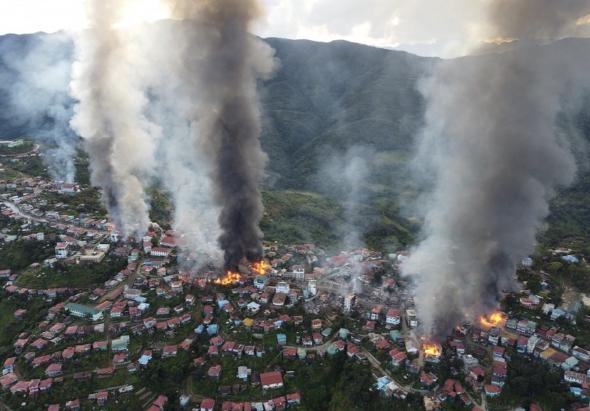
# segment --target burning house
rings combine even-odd
[[[432,341],[423,341],[421,349],[422,349],[422,353],[426,362],[435,363],[440,363],[440,358],[442,354],[442,348],[440,344]]]

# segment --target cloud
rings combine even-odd
[[[373,0],[369,1],[351,0],[262,0],[265,7],[266,20],[255,28],[255,33],[263,37],[278,37],[324,41],[340,39],[382,47],[401,49],[422,55],[455,56],[464,54],[490,37],[498,37],[490,31],[488,7],[491,0]],[[1,0],[0,5],[0,33],[12,32],[19,33],[38,31],[76,30],[86,26],[82,0]],[[122,24],[132,24],[144,21],[151,21],[169,17],[169,11],[161,0],[129,0],[129,6],[123,15]],[[590,36],[590,16],[581,16],[577,26],[572,27],[563,35]],[[549,4],[558,5],[562,2],[550,0]],[[583,2],[586,0],[566,0],[570,2]],[[533,20],[539,16],[530,16]]]
[[[383,47],[398,48],[426,55],[451,55],[460,54],[469,48],[471,42],[477,38],[477,33],[482,32],[481,22],[485,20],[487,0],[398,0],[362,2],[357,0],[305,0],[300,4],[290,0],[265,0],[267,12],[266,25],[258,28],[260,35],[296,38],[307,38],[320,41],[328,41],[342,39]]]

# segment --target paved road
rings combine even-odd
[[[43,223],[49,223],[46,219],[38,217],[24,211],[18,207],[18,205],[12,202],[8,201],[4,201],[3,203],[6,207],[10,208],[13,212],[14,213],[18,215],[29,219],[35,221]]]

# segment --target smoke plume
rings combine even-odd
[[[254,0],[170,0],[174,17],[181,20],[188,20],[193,27],[185,32],[192,38],[187,39],[183,57],[184,67],[180,72],[193,104],[189,116],[193,120],[192,129],[196,150],[201,151],[210,171],[214,201],[220,208],[218,221],[221,231],[218,241],[224,253],[225,268],[235,270],[242,259],[257,260],[262,257],[262,233],[259,226],[263,210],[258,184],[263,174],[266,158],[259,141],[260,127],[260,116],[256,90],[257,79],[270,74],[274,66],[273,51],[258,39],[248,34],[249,27],[260,14],[258,2]]]
[[[363,230],[367,228],[362,223],[365,219],[359,217],[368,198],[367,187],[371,172],[369,165],[374,157],[374,151],[361,146],[352,146],[343,154],[335,155],[326,162],[319,174],[323,184],[322,190],[337,198],[343,206],[343,214],[344,220],[341,246],[347,251],[365,246],[363,238]],[[345,295],[351,292],[357,293],[362,291],[360,280],[362,274],[363,266],[359,260],[352,264],[350,272],[351,276],[350,289],[342,291]]]
[[[12,133],[19,131],[40,143],[45,162],[52,177],[58,181],[73,182],[75,175],[74,160],[78,139],[68,126],[73,101],[63,92],[67,87],[70,76],[70,52],[68,36],[62,33],[50,35],[25,36],[21,39],[16,37],[6,40],[0,58],[0,67],[6,68],[0,76],[0,93],[7,95],[10,106],[9,114],[6,119],[2,114],[2,121],[9,124],[9,129],[15,129]],[[20,137],[21,135],[10,134],[2,137]]]
[[[522,46],[511,52],[439,63],[432,77],[424,81],[422,91],[427,101],[426,124],[421,137],[416,163],[430,164],[435,179],[425,215],[424,238],[401,269],[405,274],[415,275],[417,284],[415,301],[426,332],[442,338],[458,323],[496,308],[503,291],[513,289],[515,268],[520,260],[534,250],[537,233],[549,210],[548,201],[554,196],[556,188],[570,184],[575,177],[576,166],[565,136],[559,133],[556,123],[564,91],[587,67],[558,55],[548,58],[542,47],[531,44],[540,40],[556,39],[570,30],[578,18],[590,12],[588,1],[517,0],[494,0],[490,11],[491,37],[517,39]]]
[[[153,146],[150,134],[159,132],[143,115],[147,100],[134,70],[136,54],[124,32],[113,27],[119,18],[118,14],[125,2],[117,0],[90,0],[88,10],[91,27],[75,37],[75,59],[70,87],[72,97],[79,101],[74,108],[74,116],[71,121],[71,126],[83,138],[90,162],[92,184],[102,188],[104,201],[117,227],[125,235],[142,235],[149,223],[148,205],[146,201],[144,188],[149,180],[153,163]]]

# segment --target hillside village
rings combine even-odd
[[[189,409],[204,411],[314,409],[302,381],[306,368],[337,361],[358,364],[370,370],[372,382],[366,390],[392,401],[412,401],[427,410],[445,409],[490,410],[510,403],[519,366],[531,363],[558,379],[574,410],[588,410],[590,367],[590,340],[583,298],[566,299],[551,292],[558,284],[550,274],[536,268],[537,261],[524,259],[519,272],[527,278],[520,293],[508,295],[499,311],[460,325],[446,341],[426,341],[419,333],[419,312],[414,305],[412,283],[398,275],[399,264],[409,253],[403,250],[388,255],[362,248],[331,253],[314,244],[284,244],[269,241],[263,245],[267,265],[262,273],[243,265],[240,275],[225,284],[216,279],[221,275],[216,269],[192,270],[178,263],[180,239],[175,232],[153,223],[142,239],[125,241],[101,212],[77,212],[75,200],[89,190],[85,186],[55,182],[43,177],[21,176],[0,181],[3,251],[19,243],[39,251],[39,260],[24,264],[13,259],[0,268],[2,321],[0,396],[2,409],[45,410],[136,409],[148,410]],[[563,264],[586,264],[568,249],[552,250],[552,257]],[[541,409],[534,401],[529,409]]]

